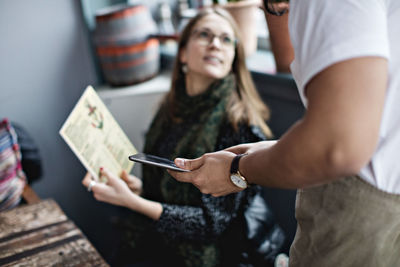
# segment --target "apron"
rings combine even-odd
[[[311,267],[315,266],[322,267],[355,267],[400,266],[400,195],[392,194],[380,190],[356,176],[352,176],[319,186],[298,190],[296,204],[296,218],[298,223],[296,235],[290,250],[289,266],[294,267],[302,266]]]

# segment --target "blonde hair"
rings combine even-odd
[[[234,20],[228,12],[220,8],[213,7],[201,10],[194,18],[190,20],[182,32],[180,36],[178,47],[177,58],[174,65],[171,81],[171,88],[164,101],[169,107],[169,112],[173,119],[174,115],[173,109],[175,98],[177,82],[185,77],[182,68],[183,64],[179,61],[179,55],[186,46],[192,33],[193,28],[199,20],[211,14],[215,14],[225,19],[231,26],[235,34],[237,40],[235,48],[235,56],[232,65],[232,72],[236,78],[237,88],[231,95],[228,101],[227,110],[228,118],[234,129],[237,130],[239,123],[245,123],[249,125],[259,126],[267,137],[272,137],[272,133],[266,122],[269,118],[270,114],[269,110],[260,97],[253,82],[251,75],[246,66],[245,59],[245,54],[239,30]]]

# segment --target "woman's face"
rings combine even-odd
[[[220,79],[226,76],[231,70],[235,54],[235,48],[236,38],[233,30],[228,21],[216,14],[210,14],[199,20],[194,26],[186,46],[182,50],[180,54],[181,63],[186,64],[188,68],[186,75],[190,75],[194,78],[197,77],[214,80]]]

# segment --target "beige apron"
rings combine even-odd
[[[357,177],[348,177],[331,183],[306,189],[299,190],[297,194],[296,207],[296,216],[298,223],[296,235],[290,251],[289,263],[291,267],[303,266],[308,267],[344,267],[348,266],[355,267],[400,266],[400,195],[390,194],[378,189]]]

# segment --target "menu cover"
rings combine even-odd
[[[116,175],[119,176],[123,169],[129,173],[133,166],[133,162],[128,159],[128,156],[137,153],[137,151],[98,95],[92,87],[88,86],[80,98],[65,122],[59,132],[62,137],[85,167],[97,181],[99,178],[99,171],[100,167],[104,167]]]

